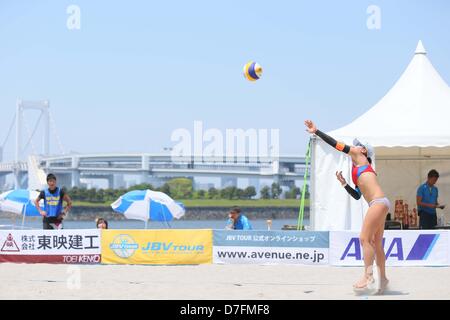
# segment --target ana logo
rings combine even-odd
[[[398,237],[392,239],[386,252],[386,259],[392,258],[396,258],[400,261],[406,260],[409,261],[426,260],[434,247],[440,235],[438,234],[423,234],[419,235],[407,256],[405,260],[404,249],[402,238]],[[357,260],[362,260],[362,250],[359,238],[352,238],[348,244],[340,260],[344,260],[347,258],[353,258]],[[383,239],[383,247],[386,248],[386,239]]]
[[[20,252],[20,250],[15,241],[13,238],[12,234],[9,234],[0,251],[3,252]]]
[[[128,258],[134,255],[135,251],[137,250],[139,246],[134,240],[132,237],[126,234],[122,234],[117,236],[116,236],[113,241],[110,245],[110,248],[118,257],[123,258]]]

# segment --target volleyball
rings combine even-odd
[[[250,81],[254,81],[259,80],[262,75],[263,70],[262,69],[262,68],[258,63],[251,61],[246,64],[245,65],[243,71],[245,78]]]

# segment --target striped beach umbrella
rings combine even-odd
[[[40,216],[38,209],[35,207],[34,202],[39,195],[39,191],[33,191],[22,189],[18,189],[5,192],[0,195],[0,211],[13,213],[29,217],[33,217]],[[39,206],[43,209],[43,201],[42,199]]]
[[[124,215],[128,219],[142,220],[146,222],[150,220],[153,221],[160,221],[165,222],[173,220],[174,218],[179,219],[185,214],[184,206],[180,203],[176,202],[165,193],[148,190],[136,190],[127,193],[122,196],[110,206],[116,212]]]

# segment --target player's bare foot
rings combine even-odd
[[[389,280],[386,278],[382,279],[380,279],[379,287],[377,293],[377,295],[383,295],[387,288],[389,284]]]
[[[362,277],[363,278],[353,285],[353,289],[355,293],[359,294],[368,293],[366,294],[373,293],[373,285],[375,282],[373,275],[366,275]]]
[[[367,288],[367,286],[373,283],[374,283],[374,279],[372,275],[365,275],[356,283],[355,283],[353,287],[357,289],[362,289]]]

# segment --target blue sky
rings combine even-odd
[[[323,130],[331,130],[347,124],[376,103],[397,80],[412,58],[418,39],[422,40],[433,64],[446,81],[450,83],[450,2],[444,0],[424,1],[240,1],[84,1],[2,1],[0,8],[0,145],[14,116],[16,99],[50,99],[53,118],[65,151],[90,152],[161,152],[164,147],[175,145],[170,140],[171,133],[178,128],[193,130],[193,121],[202,120],[206,128],[253,128],[280,129],[281,154],[304,154],[308,137],[302,124],[305,118],[314,119]],[[254,84],[242,77],[242,67],[249,59],[259,62],[264,68],[263,78]],[[79,6],[81,13],[81,30],[70,30],[65,26],[69,15],[65,11],[72,4]],[[381,11],[381,30],[369,30],[365,24],[369,16],[366,12],[369,5],[377,5]],[[12,158],[13,142],[12,136],[6,146],[5,157]],[[52,138],[52,151],[58,153],[56,139]],[[31,113],[26,116],[31,126],[35,115]]]

